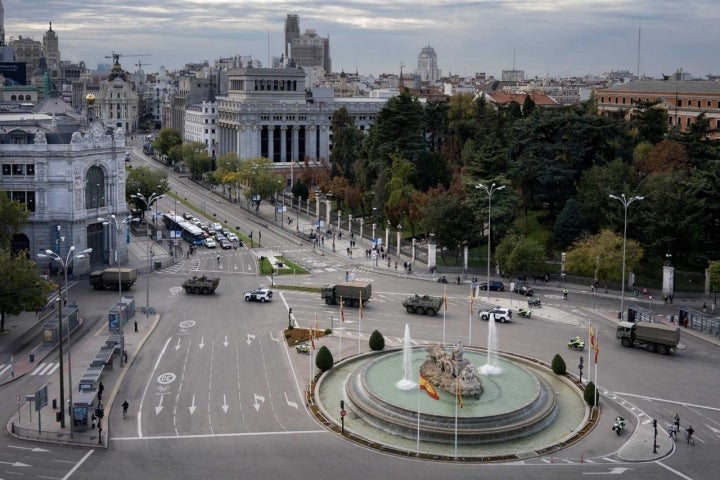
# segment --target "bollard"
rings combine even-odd
[[[138,332],[138,324],[136,320],[134,323],[134,331],[137,332]]]

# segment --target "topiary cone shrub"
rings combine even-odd
[[[385,345],[384,337],[378,330],[374,330],[371,335],[369,339],[369,348],[373,351],[379,351],[384,349]]]
[[[584,392],[584,398],[587,404],[591,406],[591,407],[596,406],[595,399],[596,401],[596,388],[593,382],[589,381],[586,386]]]
[[[565,375],[567,370],[566,364],[562,357],[557,353],[552,360],[551,367],[554,373],[558,375]]]
[[[332,354],[326,346],[321,346],[318,351],[315,359],[316,367],[322,371],[326,371],[332,368],[334,361]]]

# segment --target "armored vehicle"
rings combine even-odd
[[[403,300],[402,305],[406,309],[407,313],[434,316],[440,309],[443,303],[443,298],[425,295],[421,296],[416,294],[414,296],[410,296]]]
[[[214,292],[218,286],[221,278],[210,278],[204,275],[200,277],[195,276],[183,282],[182,286],[187,294],[210,294]]]

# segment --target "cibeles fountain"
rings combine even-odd
[[[413,347],[407,325],[402,348],[382,352],[359,355],[340,362],[320,377],[314,391],[314,402],[325,419],[344,424],[345,435],[385,449],[406,453],[488,458],[496,455],[505,458],[524,457],[556,445],[564,445],[581,431],[590,416],[580,392],[568,379],[553,374],[546,366],[535,360],[483,348],[466,347],[459,341],[453,345],[430,345]],[[435,387],[437,399],[423,392],[418,385],[420,375]],[[341,399],[347,416],[341,420],[336,411]],[[497,340],[488,338],[489,345]]]

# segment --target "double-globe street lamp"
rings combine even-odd
[[[487,264],[487,297],[489,300],[490,294],[490,275],[491,263],[490,265],[491,257],[491,201],[493,193],[501,190],[505,188],[505,186],[497,186],[494,182],[490,187],[480,184],[476,185],[475,188],[484,190],[488,195],[488,218],[487,233],[488,241]]]
[[[623,193],[619,196],[610,194],[609,197],[618,201],[624,206],[624,222],[623,245],[622,273],[621,278],[622,283],[621,288],[620,320],[624,318],[624,303],[625,281],[626,259],[626,249],[627,227],[627,213],[629,205],[633,202],[637,200],[639,201],[645,198],[641,196],[636,196],[629,198]]]
[[[59,341],[59,351],[60,401],[61,428],[65,428],[64,393],[64,374],[62,316],[62,308],[64,301],[61,288],[57,299],[59,315],[58,325]],[[47,250],[43,253],[37,255],[41,258],[48,258],[54,260],[60,264],[64,272],[64,282],[65,298],[69,295],[68,282],[68,269],[74,259],[81,259],[94,250],[92,248],[88,248],[73,256],[76,246],[71,246],[65,259],[51,250]],[[68,321],[67,344],[68,363],[69,399],[71,421],[70,428],[71,435],[73,431],[74,417],[72,414],[73,402],[72,370],[71,349],[71,325]]]
[[[114,261],[115,265],[118,270],[117,274],[118,278],[119,301],[122,302],[122,286],[118,255],[118,247],[119,243],[118,236],[125,225],[133,221],[133,219],[130,215],[121,220],[120,222],[114,214],[107,219],[100,217],[96,220],[106,226],[114,226],[116,231],[115,240],[115,247],[113,251],[113,255],[111,257]]]
[[[152,241],[149,234],[149,230],[147,228],[149,240],[147,251],[148,267],[146,282],[146,305],[145,312],[147,317],[149,314],[149,289],[150,275],[152,271],[151,257]],[[159,195],[154,192],[147,198],[139,192],[136,194],[131,195],[131,198],[142,202],[145,204],[146,210],[149,210],[154,202],[157,210],[157,202],[165,196],[161,194]],[[174,215],[178,215],[176,211]],[[155,217],[157,217],[156,213]]]

